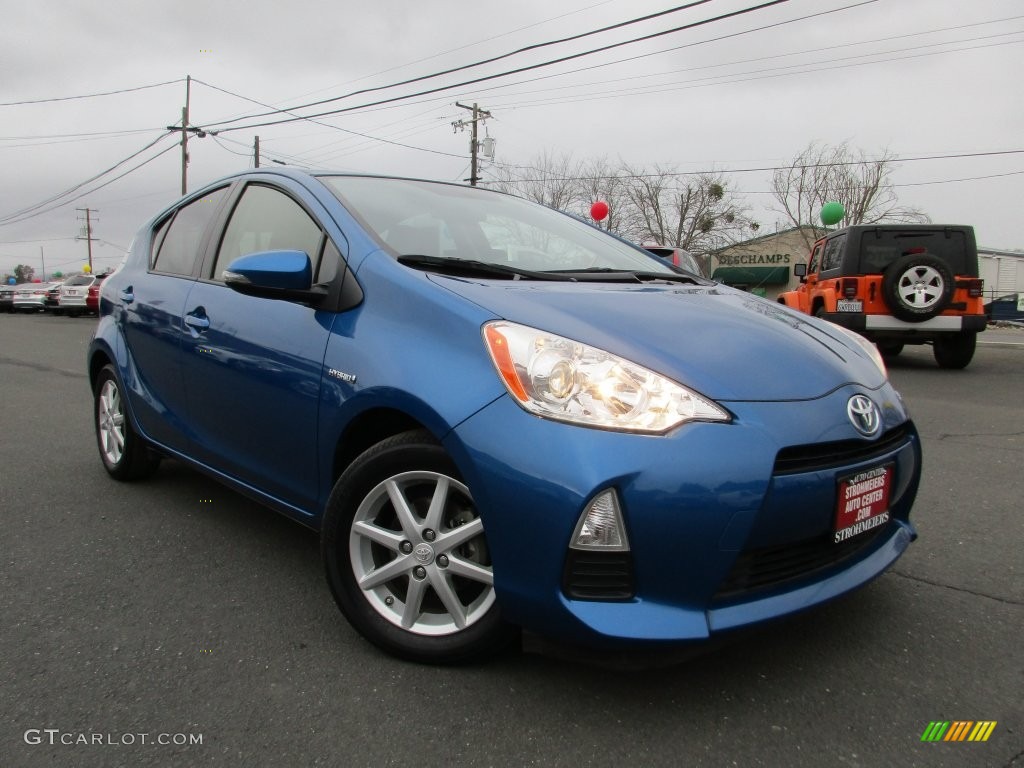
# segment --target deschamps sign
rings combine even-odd
[[[776,254],[755,254],[721,255],[718,258],[718,263],[722,266],[772,265],[787,265],[791,263],[792,258],[790,254],[774,253]]]

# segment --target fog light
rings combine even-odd
[[[583,550],[614,551],[629,551],[629,546],[620,506],[615,490],[606,490],[594,497],[581,515],[572,538],[571,548]]]

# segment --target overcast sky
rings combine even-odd
[[[190,124],[222,128],[218,135],[190,140],[189,190],[252,164],[252,139],[259,134],[264,156],[312,167],[455,180],[468,178],[468,135],[455,133],[450,123],[469,114],[454,104],[476,102],[494,114],[484,127],[497,142],[496,162],[525,166],[543,152],[624,161],[634,166],[673,165],[681,171],[720,170],[742,194],[766,232],[782,219],[770,209],[770,172],[745,170],[786,164],[811,141],[849,144],[872,155],[888,150],[903,159],[894,175],[901,203],[921,209],[936,222],[974,225],[980,246],[1024,249],[1019,210],[1024,190],[1024,103],[1019,74],[1024,68],[1024,3],[1019,0],[795,0],[599,53],[484,82],[307,121],[248,127],[280,116],[222,122],[270,110],[254,102],[285,108],[405,80],[668,9],[665,0],[520,0],[339,2],[335,0],[211,0],[72,2],[4,3],[0,42],[0,273],[22,262],[50,272],[79,270],[86,257],[76,207],[97,210],[93,245],[97,269],[115,265],[141,224],[181,193],[180,135],[159,137],[181,119],[186,75],[191,75]],[[302,114],[360,105],[524,67],[759,5],[755,0],[710,0],[691,9],[428,81],[364,94],[296,112]],[[40,204],[107,170],[155,140],[155,144],[112,172],[39,209]],[[115,95],[69,100],[54,99],[167,83]],[[97,190],[99,185],[145,161],[145,166]]]

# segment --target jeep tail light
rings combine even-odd
[[[856,297],[858,288],[858,282],[856,278],[843,278],[842,283],[842,293],[846,298],[851,299]]]
[[[974,298],[980,298],[983,294],[983,279],[973,279],[968,282],[967,288],[969,297]]]

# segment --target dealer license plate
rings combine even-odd
[[[77,291],[73,290],[67,290],[65,295],[70,296],[77,296]]]
[[[841,478],[838,483],[837,506],[835,518],[834,543],[839,543],[872,530],[887,523],[890,518],[889,501],[894,471],[893,465],[889,464],[864,471],[854,475]]]
[[[863,302],[860,300],[837,300],[837,312],[863,312]]]

